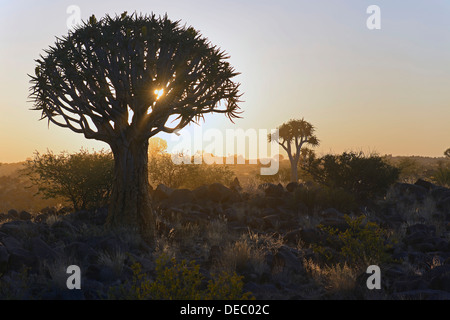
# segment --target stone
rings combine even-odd
[[[165,184],[159,184],[155,190],[153,192],[153,198],[157,201],[161,201],[168,198],[173,191],[173,189],[164,185]]]
[[[294,192],[299,186],[300,185],[296,182],[291,182],[286,185],[286,190],[289,192]]]
[[[443,187],[437,187],[432,190],[431,191],[431,196],[432,196],[434,200],[439,201],[444,199],[448,197],[450,197],[450,189]]]
[[[7,271],[8,263],[10,255],[9,254],[5,246],[1,243],[0,244],[0,276]]]
[[[344,215],[344,214],[338,211],[337,209],[333,208],[329,208],[320,212],[319,215],[321,218],[328,219],[343,219]]]
[[[284,187],[280,184],[276,185],[271,183],[265,183],[258,186],[258,189],[262,190],[266,196],[267,197],[273,197],[277,198],[283,196],[285,192]]]
[[[409,235],[414,234],[412,233],[420,232],[435,236],[434,235],[436,234],[436,227],[433,225],[427,225],[419,223],[407,227],[406,234]]]
[[[422,179],[418,179],[414,184],[418,186],[419,186],[423,187],[428,190],[432,190],[435,186],[434,184],[428,181],[426,181]]]
[[[439,201],[436,206],[437,208],[443,212],[450,212],[450,197],[448,197],[444,199]]]
[[[193,190],[192,191],[194,196],[196,200],[200,201],[209,200],[209,189],[207,185],[203,185],[199,187],[198,187]]]
[[[7,217],[10,219],[14,220],[19,218],[19,215],[17,211],[13,209],[12,209],[8,211]]]
[[[31,249],[34,255],[40,260],[47,260],[52,261],[58,258],[58,254],[46,243],[39,237],[36,237],[31,240]]]
[[[296,250],[289,247],[283,244],[277,251],[274,255],[272,262],[272,265],[270,265],[272,271],[274,270],[281,271],[275,268],[282,268],[282,270],[288,274],[297,273],[297,274],[303,271],[303,266],[302,262],[297,253]]]
[[[235,191],[240,192],[242,191],[242,187],[241,186],[238,178],[236,176],[235,179],[231,182],[230,187],[230,189]]]
[[[304,245],[308,245],[316,243],[316,244],[320,243],[323,239],[323,237],[317,229],[310,228],[306,228],[299,231],[300,235],[300,239],[306,244]]]
[[[195,197],[192,191],[187,189],[175,189],[177,190],[173,190],[164,202],[168,205],[177,205],[190,203],[194,202],[195,198]]]
[[[403,183],[396,183],[393,185],[393,189],[403,195],[408,196],[412,196],[415,200],[422,201],[425,199],[428,193],[428,190],[422,186],[418,185]]]
[[[32,219],[32,215],[28,212],[24,211],[21,211],[18,215],[18,219],[23,220],[30,220]]]
[[[215,202],[232,202],[238,200],[238,193],[228,188],[222,184],[218,183],[214,183],[208,186],[208,195],[211,200]]]

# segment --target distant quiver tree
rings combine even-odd
[[[298,182],[298,166],[301,156],[302,148],[306,146],[314,147],[319,145],[319,141],[315,135],[315,127],[303,118],[299,120],[291,120],[278,127],[278,136],[274,134],[268,134],[268,141],[277,143],[287,152],[291,167],[291,182]]]
[[[192,27],[181,26],[179,21],[172,21],[166,16],[129,14],[125,13],[112,17],[108,15],[98,21],[94,16],[62,38],[57,38],[56,43],[45,51],[36,62],[35,75],[31,77],[31,97],[34,103],[33,109],[42,112],[42,118],[56,125],[84,135],[88,139],[95,139],[107,143],[111,148],[115,162],[113,188],[110,199],[107,223],[109,227],[137,227],[151,236],[154,231],[154,219],[148,179],[148,154],[149,138],[161,132],[172,133],[194,121],[201,120],[206,113],[224,113],[231,121],[239,115],[239,84],[232,79],[238,75],[228,61],[229,57]]]

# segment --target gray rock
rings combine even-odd
[[[30,220],[32,219],[32,215],[28,212],[24,211],[21,211],[18,216],[19,219],[22,220]]]
[[[12,209],[8,211],[7,217],[10,219],[15,220],[19,218],[19,214],[16,210]]]
[[[10,255],[9,254],[5,246],[1,243],[0,244],[0,275],[1,275],[6,272]]]
[[[165,204],[169,206],[172,205],[177,205],[190,203],[194,202],[195,198],[195,197],[192,191],[187,189],[177,189],[172,191],[168,197],[164,201]]]
[[[152,194],[154,199],[157,201],[161,201],[168,198],[173,191],[173,189],[164,185],[165,184],[161,184],[157,186],[157,187],[153,192]]]
[[[418,186],[424,187],[425,189],[430,190],[431,190],[436,187],[434,184],[428,181],[426,181],[422,179],[418,179],[414,184]]]
[[[298,189],[299,185],[297,182],[291,182],[286,185],[286,190],[289,192],[294,192],[297,187]]]
[[[328,219],[342,219],[344,218],[344,214],[338,211],[337,209],[333,208],[329,208],[320,212],[319,215],[321,218]]]
[[[36,237],[31,240],[31,249],[33,254],[40,260],[47,260],[52,261],[58,258],[58,254],[46,243],[39,237]]]
[[[403,183],[397,183],[393,185],[394,192],[395,191],[396,191],[401,194],[408,197],[412,197],[415,200],[419,201],[423,201],[426,197],[428,193],[428,190],[422,186],[418,185]]]
[[[448,197],[444,199],[439,201],[437,204],[437,208],[443,212],[449,213],[450,211],[450,197]]]
[[[224,202],[231,202],[238,201],[240,197],[238,193],[234,191],[219,183],[215,183],[208,186],[208,196],[212,201],[217,202],[223,203]]]

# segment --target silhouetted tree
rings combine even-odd
[[[444,155],[448,158],[450,158],[450,148],[448,148],[444,153]]]
[[[119,16],[107,16],[98,21],[94,16],[63,38],[58,38],[54,46],[47,49],[37,62],[35,76],[31,76],[31,95],[35,103],[34,110],[42,111],[42,118],[56,125],[83,134],[86,138],[103,141],[111,147],[115,161],[114,181],[107,222],[109,226],[134,226],[152,234],[154,229],[154,220],[149,192],[148,171],[148,150],[149,138],[161,132],[171,133],[201,119],[208,113],[222,113],[232,119],[238,116],[239,84],[231,81],[237,74],[228,62],[228,56],[194,29],[169,20],[167,16],[157,18],[153,15],[129,15],[125,12]],[[167,122],[175,122],[171,127]]]
[[[277,142],[287,153],[290,161],[291,169],[291,182],[298,182],[298,166],[300,158],[302,154],[302,146],[307,145],[314,147],[319,145],[319,141],[314,134],[315,130],[314,126],[302,118],[301,120],[291,120],[288,122],[281,125],[278,129],[278,140],[275,134],[269,134],[268,138],[269,142]]]

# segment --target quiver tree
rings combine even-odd
[[[94,16],[62,38],[57,38],[55,45],[45,51],[46,55],[37,60],[35,75],[31,77],[31,96],[34,102],[34,110],[42,111],[42,118],[58,126],[83,134],[86,138],[103,141],[111,147],[115,162],[113,188],[109,204],[108,225],[112,227],[125,226],[139,227],[141,231],[152,232],[154,227],[148,181],[148,139],[160,132],[171,133],[201,119],[206,113],[223,113],[232,119],[238,116],[239,84],[231,80],[237,74],[228,62],[228,56],[191,27],[181,26],[179,22],[172,22],[167,16],[159,17],[124,13],[120,16],[107,16],[98,21]]]
[[[274,134],[268,134],[268,141],[277,143],[287,152],[291,167],[291,182],[298,182],[298,166],[302,153],[305,158],[311,151],[310,149],[301,149],[306,145],[314,147],[319,145],[319,141],[314,134],[315,130],[314,126],[302,118],[301,120],[291,120],[278,127],[278,135]]]

